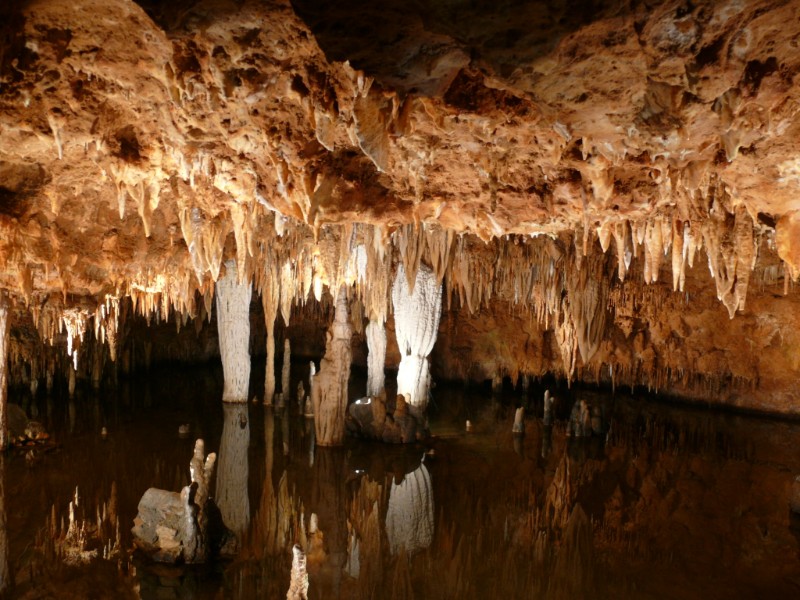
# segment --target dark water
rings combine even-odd
[[[312,423],[290,410],[275,411],[251,404],[245,419],[236,410],[222,411],[220,370],[206,369],[156,372],[101,395],[83,389],[71,406],[65,398],[24,400],[53,433],[57,448],[11,453],[2,461],[6,541],[0,525],[0,553],[6,552],[9,598],[284,598],[288,587],[292,545],[298,542],[307,547],[312,598],[800,598],[800,526],[789,516],[788,501],[791,482],[800,471],[800,424],[657,405],[647,399],[578,393],[603,411],[603,434],[587,439],[567,438],[565,420],[572,400],[564,394],[557,405],[559,418],[551,429],[542,425],[539,389],[494,400],[487,394],[437,389],[430,444],[398,447],[349,440],[342,449],[314,448]],[[206,439],[207,451],[220,451],[215,497],[230,528],[240,531],[241,549],[236,559],[193,568],[163,567],[129,554],[130,530],[141,493],[151,486],[177,491],[189,482],[188,467],[195,437]],[[119,515],[121,551],[108,560],[94,559],[86,565],[67,566],[51,546],[78,486],[80,513],[93,521],[100,506]],[[525,438],[511,436],[514,402],[529,405]],[[178,438],[178,425],[191,423],[191,438]],[[472,434],[463,432],[467,417],[475,424]],[[319,527],[311,532],[312,512]]]

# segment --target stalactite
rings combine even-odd
[[[249,340],[250,336],[250,304],[252,288],[249,282],[238,283],[235,261],[228,261],[224,278],[219,280],[216,287],[217,311],[220,350],[225,381],[223,396],[223,402],[247,402],[250,370]]]
[[[352,331],[347,312],[347,297],[345,288],[341,288],[337,296],[334,320],[329,329],[327,335],[325,355],[321,362],[319,371],[314,377],[311,398],[314,408],[316,441],[320,446],[333,446],[342,444],[345,432],[345,419],[348,400],[347,390],[352,356],[350,346]]]
[[[430,386],[430,377],[428,356],[433,348],[436,339],[441,312],[442,286],[431,269],[422,263],[417,271],[415,284],[412,292],[408,283],[404,267],[399,264],[392,291],[392,297],[395,315],[396,336],[401,355],[401,360],[397,376],[398,386],[398,394],[408,394],[410,398],[409,403],[416,412],[423,413],[427,405]]]

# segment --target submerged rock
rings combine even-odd
[[[428,432],[426,426],[409,408],[404,396],[398,394],[393,414],[387,411],[385,400],[381,396],[362,398],[357,400],[348,407],[348,411],[346,424],[348,433],[355,436],[387,443],[412,443],[428,436]]]
[[[217,552],[226,544],[230,536],[222,523],[219,511],[208,494],[208,486],[214,471],[216,455],[211,452],[204,460],[204,442],[197,439],[193,457],[190,463],[191,485],[184,487],[180,493],[154,488],[148,489],[141,498],[132,530],[134,546],[157,562],[172,563],[201,563],[206,561],[212,553]]]

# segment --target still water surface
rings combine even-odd
[[[64,397],[15,398],[43,421],[59,445],[54,451],[12,452],[1,463],[3,482],[0,509],[6,516],[6,540],[0,523],[0,554],[6,553],[9,598],[284,598],[288,588],[292,544],[299,542],[308,548],[311,598],[478,598],[800,598],[800,526],[788,512],[790,482],[800,471],[800,424],[656,404],[649,399],[564,391],[557,406],[560,417],[553,427],[543,427],[540,388],[492,399],[487,392],[437,389],[431,422],[432,440],[424,445],[400,447],[351,440],[341,449],[314,448],[312,423],[289,410],[266,410],[261,405],[222,410],[220,370],[157,371],[100,395],[83,389],[72,404]],[[131,547],[130,530],[141,494],[150,486],[177,491],[189,483],[188,464],[196,437],[206,440],[206,451],[219,451],[215,496],[228,526],[239,533],[241,549],[236,559],[186,569],[160,566],[126,552],[110,561],[98,559],[85,566],[68,567],[47,548],[47,538],[66,516],[77,485],[83,514],[93,515],[114,496],[123,550]],[[576,394],[603,410],[603,435],[580,440],[566,435],[570,403]],[[529,405],[524,438],[511,435],[514,402]],[[189,422],[193,435],[181,440],[177,427]],[[471,434],[463,430],[467,417],[475,424]],[[319,527],[313,534],[312,513]]]

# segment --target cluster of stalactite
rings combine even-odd
[[[612,380],[658,385],[660,379],[676,377],[665,368],[661,374],[634,364],[592,363],[612,323],[624,330],[631,310],[622,299],[634,294],[670,298],[672,303],[683,297],[686,269],[694,264],[698,253],[703,250],[720,299],[732,316],[744,307],[748,285],[761,248],[774,245],[773,230],[753,220],[742,206],[733,207],[729,197],[721,193],[711,199],[702,219],[681,219],[672,214],[636,222],[622,220],[586,227],[574,234],[529,236],[509,235],[485,241],[471,234],[458,234],[431,222],[389,228],[360,224],[327,225],[315,229],[260,206],[248,211],[237,204],[228,214],[209,218],[197,207],[187,208],[182,222],[183,241],[176,239],[171,263],[158,264],[132,281],[116,281],[113,289],[99,296],[41,295],[24,285],[10,292],[19,310],[28,310],[44,344],[11,344],[11,362],[28,362],[28,377],[49,373],[60,363],[46,347],[63,340],[75,371],[89,332],[108,347],[107,358],[116,361],[128,318],[139,314],[151,322],[174,321],[178,332],[192,318],[197,329],[211,313],[216,284],[225,259],[234,259],[236,280],[249,283],[261,297],[267,329],[268,364],[274,365],[274,328],[279,313],[287,326],[293,309],[315,302],[330,303],[330,290],[344,289],[351,301],[352,323],[357,334],[363,330],[363,317],[368,318],[367,339],[375,344],[377,360],[381,361],[381,336],[390,308],[391,283],[400,266],[411,288],[423,263],[442,284],[445,307],[462,306],[475,313],[488,308],[493,300],[500,300],[533,317],[544,330],[553,330],[562,360],[562,373],[569,378],[594,373],[596,380],[607,367]],[[779,260],[761,269],[761,282],[782,277]],[[275,389],[275,371],[267,368],[264,402],[270,403]],[[657,284],[671,266],[673,293]],[[683,379],[692,377],[691,364],[676,374]],[[379,393],[383,380],[370,383],[371,393]],[[190,256],[190,260],[178,260],[179,251]]]

